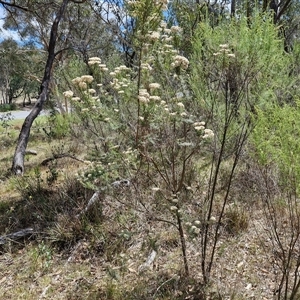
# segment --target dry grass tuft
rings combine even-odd
[[[61,141],[54,141],[49,144],[47,140],[37,143],[33,140],[32,147],[38,150],[38,156],[28,156],[26,163],[27,174],[22,178],[7,177],[4,171],[0,175],[0,219],[0,234],[4,235],[28,227],[33,227],[36,233],[29,239],[12,241],[0,247],[0,295],[6,299],[126,299],[130,300],[151,299],[272,299],[277,279],[274,275],[274,255],[265,229],[267,225],[262,209],[257,201],[259,192],[263,189],[255,179],[257,170],[241,170],[234,184],[231,198],[236,202],[227,204],[218,247],[211,285],[204,288],[201,284],[201,257],[200,236],[189,235],[188,228],[184,227],[187,244],[187,253],[191,276],[184,276],[178,231],[172,223],[174,217],[168,208],[170,206],[159,192],[155,194],[147,189],[147,183],[137,180],[130,188],[110,189],[102,192],[99,199],[88,213],[81,214],[94,192],[84,187],[73,175],[85,167],[82,162],[66,158],[59,159],[53,166],[57,175],[49,185],[49,165],[39,166],[44,159],[53,155],[53,151],[71,151],[84,160],[84,153],[75,145],[66,143],[62,148]],[[192,187],[193,192],[187,191],[183,198],[183,222],[192,222],[200,219],[201,208],[198,203],[205,196],[200,188]],[[6,153],[1,153],[0,162],[1,170],[9,168],[14,147],[8,146]],[[146,268],[142,267],[154,250],[156,254],[154,261]],[[223,179],[219,184],[221,193],[217,195],[222,200],[222,187],[226,180],[226,166]],[[213,214],[218,217],[218,205]],[[285,211],[279,204],[278,209]],[[190,201],[191,195],[196,200]]]

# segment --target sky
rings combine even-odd
[[[3,28],[4,21],[1,18],[0,23],[0,40],[7,39],[7,38],[11,38],[18,42],[21,42],[21,39],[18,33],[15,31],[8,30]]]
[[[20,35],[17,32],[17,31],[8,30],[3,28],[4,21],[3,18],[5,16],[5,12],[2,6],[0,6],[0,42],[5,39],[11,38],[17,42],[20,43],[22,43]]]

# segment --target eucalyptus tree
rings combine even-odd
[[[8,12],[13,18],[13,11],[15,14],[15,21],[17,17],[22,17],[22,14],[30,12],[35,16],[39,16],[37,12],[33,11],[34,5],[39,5],[42,10],[47,5],[53,9],[50,13],[52,20],[49,39],[44,41],[47,48],[47,60],[45,66],[44,74],[42,79],[38,98],[32,110],[25,120],[21,129],[17,143],[13,160],[12,171],[16,174],[24,174],[24,158],[32,124],[43,108],[44,103],[47,101],[49,94],[49,90],[52,70],[55,59],[64,49],[57,49],[61,41],[64,42],[63,38],[64,36],[59,27],[60,22],[62,21],[66,13],[68,5],[73,4],[81,3],[86,1],[64,0],[59,2],[51,1],[36,1],[33,5],[31,1],[29,1],[24,6],[24,1],[20,1],[8,2],[1,1],[0,3]]]
[[[97,53],[103,54],[106,50],[106,55],[111,54],[112,48],[112,39],[108,38],[107,31],[92,15],[91,7],[94,1],[82,0],[65,0],[61,1],[49,0],[25,1],[18,0],[12,1],[0,1],[0,5],[6,10],[4,27],[17,30],[22,38],[29,37],[32,43],[38,46],[38,48],[46,54],[44,64],[45,68],[43,77],[40,80],[41,82],[38,99],[31,112],[25,120],[20,133],[13,161],[12,170],[14,174],[23,174],[24,170],[24,157],[30,133],[30,129],[33,122],[43,108],[44,104],[48,100],[50,92],[55,90],[55,81],[53,81],[54,72],[56,68],[66,64],[69,58],[78,55],[87,63],[89,55]],[[104,41],[111,46],[104,48]]]
[[[14,98],[18,97],[22,91],[24,84],[22,75],[28,66],[26,66],[24,62],[21,58],[21,50],[16,42],[11,39],[1,41],[0,46],[0,62],[2,66],[2,71],[0,75],[0,87],[2,94],[1,104],[11,104]]]
[[[37,94],[39,81],[38,76],[41,72],[40,63],[41,56],[39,51],[29,45],[20,45],[15,41],[10,38],[2,41],[0,44],[0,62],[2,67],[2,71],[0,75],[0,89],[2,94],[1,101],[2,104],[12,104],[15,99],[25,94],[29,97],[31,93]]]
[[[127,3],[127,1],[119,0],[108,0],[106,1],[91,1],[91,8],[95,13],[96,18],[107,25],[107,30],[115,37],[114,42],[116,47],[119,51],[120,56],[124,59],[125,64],[132,67],[137,59],[136,54],[136,50],[133,42],[136,32],[136,18],[129,14]]]
[[[113,54],[112,52],[116,51],[115,43],[116,41],[115,35],[113,35],[108,25],[98,17],[93,8],[93,1],[88,1],[83,5],[72,5],[65,16],[67,27],[64,32],[68,33],[68,37],[69,47],[78,55],[82,58],[86,65],[88,65],[88,61],[90,57],[97,56],[105,59]]]

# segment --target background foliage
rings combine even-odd
[[[299,240],[300,236],[299,193],[299,101],[298,97],[299,81],[298,1],[274,1],[169,1],[158,0],[110,1],[70,1],[59,28],[46,108],[49,114],[38,118],[31,128],[30,145],[39,151],[26,154],[24,177],[14,177],[8,171],[14,141],[22,125],[8,115],[1,117],[1,147],[8,150],[2,157],[0,214],[3,221],[1,225],[0,251],[3,257],[25,253],[26,264],[21,273],[4,276],[3,283],[11,277],[18,283],[32,273],[41,285],[35,289],[26,287],[25,297],[55,296],[55,281],[41,281],[56,273],[79,269],[83,275],[67,283],[61,297],[68,299],[84,295],[85,299],[209,299],[240,299],[259,298],[297,299],[299,295]],[[0,1],[0,5],[6,10],[4,27],[19,30],[23,41],[3,40],[0,45],[2,109],[7,109],[7,104],[23,105],[37,94],[47,53],[50,29],[62,1]],[[26,228],[32,238],[15,242],[13,232]],[[22,297],[6,285],[0,291],[14,298]],[[267,269],[268,277],[254,269],[259,263]],[[243,273],[238,270],[247,264]],[[242,262],[240,252],[246,257]],[[256,287],[269,286],[265,290]]]

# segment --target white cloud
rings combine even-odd
[[[4,20],[0,20],[0,41],[6,39],[10,38],[14,40],[19,43],[21,43],[21,37],[18,33],[17,31],[8,30],[3,28]]]
[[[6,12],[5,14],[5,10],[1,5],[0,7],[0,41],[10,38],[14,40],[19,43],[21,43],[21,37],[18,33],[17,31],[9,30],[3,28],[4,22],[3,17],[4,19]]]

